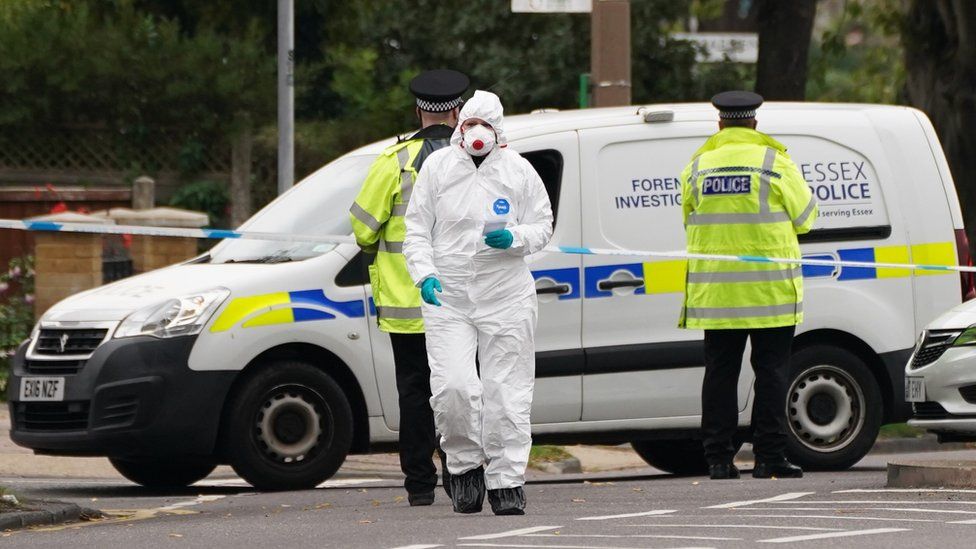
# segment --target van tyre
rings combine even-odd
[[[809,470],[842,470],[850,467],[859,461],[869,452],[875,441],[882,423],[883,402],[877,380],[861,358],[846,349],[824,345],[817,345],[799,349],[792,356],[789,389],[787,394],[786,411],[788,423],[787,455],[791,461]]]
[[[631,442],[632,447],[639,456],[651,466],[666,472],[678,475],[700,475],[708,473],[708,465],[705,459],[702,440],[644,440]]]
[[[181,488],[188,486],[208,476],[217,467],[214,462],[207,460],[200,460],[176,457],[167,459],[149,458],[112,458],[108,460],[120,474],[127,479],[148,488],[164,489]]]
[[[223,434],[223,452],[238,475],[258,489],[271,491],[280,490],[311,489],[333,476],[342,464],[350,448],[353,434],[353,418],[349,402],[339,385],[324,371],[307,363],[296,361],[278,361],[259,366],[239,387],[228,403]]]

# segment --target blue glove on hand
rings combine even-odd
[[[507,249],[512,246],[514,238],[511,232],[506,229],[501,229],[490,232],[485,235],[485,242],[488,246],[499,249]]]
[[[438,306],[442,306],[435,294],[435,292],[442,293],[442,286],[438,279],[434,277],[428,277],[422,282],[421,289],[421,294],[423,301],[431,305]]]

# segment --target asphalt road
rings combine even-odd
[[[455,515],[441,490],[433,507],[409,508],[398,479],[344,472],[320,489],[286,493],[256,493],[236,479],[208,480],[183,493],[155,494],[121,481],[100,479],[2,478],[0,482],[24,496],[72,501],[108,511],[115,516],[102,521],[9,533],[0,539],[0,547],[62,548],[161,547],[205,547],[212,549],[255,547],[427,548],[442,547],[640,548],[687,547],[750,547],[760,544],[784,544],[814,547],[971,547],[976,533],[976,490],[885,490],[885,462],[894,458],[976,459],[976,450],[911,456],[870,456],[849,472],[809,474],[800,480],[766,480],[710,481],[705,478],[675,478],[647,468],[611,474],[539,476],[527,486],[528,514],[522,517],[494,517],[487,507],[481,515]]]

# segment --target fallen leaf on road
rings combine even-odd
[[[284,508],[289,508],[293,506],[286,504],[285,504],[281,504],[281,507]]]
[[[631,489],[635,492],[641,492],[644,490],[641,488],[633,488]]]
[[[324,509],[331,508],[333,504],[327,502],[325,503],[317,504],[314,509]]]
[[[185,537],[181,534],[175,533],[171,533],[170,532],[169,537],[176,538],[181,538]]]
[[[360,519],[359,524],[370,524],[374,521],[368,520],[361,520]]]
[[[361,493],[367,493],[368,491],[367,489],[363,488],[356,490]]]
[[[399,503],[405,500],[406,498],[403,496],[397,496],[393,499],[395,503]]]
[[[691,484],[696,486],[700,484],[700,482],[699,481],[698,481],[691,482],[693,483]]]
[[[583,498],[574,498],[573,497],[572,502],[577,503],[585,503],[586,500]]]
[[[374,500],[371,501],[372,506],[376,507],[380,506],[382,502],[374,499]]]

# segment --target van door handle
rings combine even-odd
[[[545,294],[565,295],[571,292],[571,286],[568,284],[559,284],[555,285],[539,288],[538,286],[536,289],[536,293],[540,295]]]
[[[603,291],[607,291],[623,287],[631,287],[638,288],[644,286],[644,279],[640,278],[634,278],[636,279],[622,280],[612,280],[610,279],[599,281],[597,285],[599,290]]]

